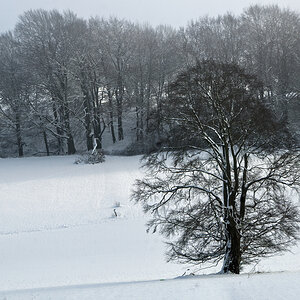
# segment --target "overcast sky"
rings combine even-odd
[[[27,10],[40,8],[47,9],[57,9],[61,11],[69,9],[75,12],[78,16],[86,18],[97,15],[105,17],[114,16],[128,19],[133,21],[146,22],[154,25],[163,24],[167,24],[178,27],[186,25],[189,20],[205,15],[215,16],[229,11],[236,14],[242,13],[243,9],[254,3],[265,4],[277,4],[282,7],[287,7],[294,10],[300,11],[300,0],[211,0],[0,0],[0,32],[4,32],[13,28],[20,14]]]

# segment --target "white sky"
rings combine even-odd
[[[13,28],[20,14],[27,10],[40,8],[47,9],[57,9],[61,11],[69,9],[76,13],[80,17],[88,18],[96,15],[105,17],[114,16],[128,19],[133,21],[146,22],[154,25],[163,24],[167,24],[178,27],[186,25],[189,20],[205,15],[214,16],[225,13],[229,11],[236,14],[240,13],[251,4],[259,3],[260,4],[277,4],[281,7],[289,8],[293,10],[300,11],[300,0],[211,0],[0,0],[0,32],[4,32]]]

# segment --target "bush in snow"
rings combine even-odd
[[[76,159],[75,164],[96,164],[101,163],[105,161],[105,156],[102,150],[97,150],[84,154]]]

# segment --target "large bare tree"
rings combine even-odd
[[[180,74],[168,89],[169,95],[165,112],[166,126],[170,127],[173,148],[164,149],[160,152],[151,154],[145,158],[146,178],[137,182],[133,198],[142,203],[145,210],[152,212],[153,218],[149,225],[154,231],[158,229],[170,239],[168,256],[172,259],[184,262],[199,264],[207,262],[217,263],[223,259],[222,273],[239,273],[242,264],[248,264],[259,259],[285,250],[297,240],[299,231],[299,213],[296,205],[289,197],[290,191],[299,187],[300,170],[299,153],[293,149],[293,143],[283,123],[277,122],[275,117],[260,96],[261,84],[256,78],[234,64],[204,61]]]

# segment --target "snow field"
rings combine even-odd
[[[0,290],[6,290],[80,284],[144,280],[173,277],[183,274],[186,267],[174,264],[166,264],[164,256],[164,245],[160,236],[146,233],[146,219],[140,207],[130,202],[129,198],[134,180],[141,175],[138,166],[140,157],[107,157],[105,164],[91,165],[73,165],[75,157],[53,157],[49,158],[0,159]],[[114,216],[114,208],[118,216]]]
[[[186,279],[160,280],[144,282],[131,282],[74,286],[31,290],[23,290],[15,292],[4,293],[6,300],[25,300],[34,299],[47,300],[51,299],[60,300],[74,300],[78,299],[83,300],[97,300],[101,299],[110,300],[120,299],[127,300],[137,299],[144,300],[162,299],[167,300],[193,300],[197,299],[232,300],[255,300],[259,299],[266,300],[298,300],[300,293],[300,272],[294,273],[287,272],[283,273],[272,273],[244,275],[232,275],[220,276],[216,275],[206,276],[199,276]]]
[[[291,253],[262,260],[259,264],[245,268],[244,272],[274,272],[262,274],[246,274],[239,276],[198,276],[186,279],[163,280],[178,277],[184,273],[189,266],[165,262],[164,254],[165,248],[162,237],[157,234],[147,234],[145,224],[147,220],[139,205],[134,205],[129,199],[134,180],[142,175],[139,169],[139,157],[118,157],[108,156],[105,163],[96,165],[74,165],[74,157],[53,157],[14,159],[0,159],[0,299],[147,299],[259,299],[300,299],[300,247],[294,247]],[[202,271],[208,273],[220,270],[216,268]],[[113,215],[115,208],[118,216]]]

